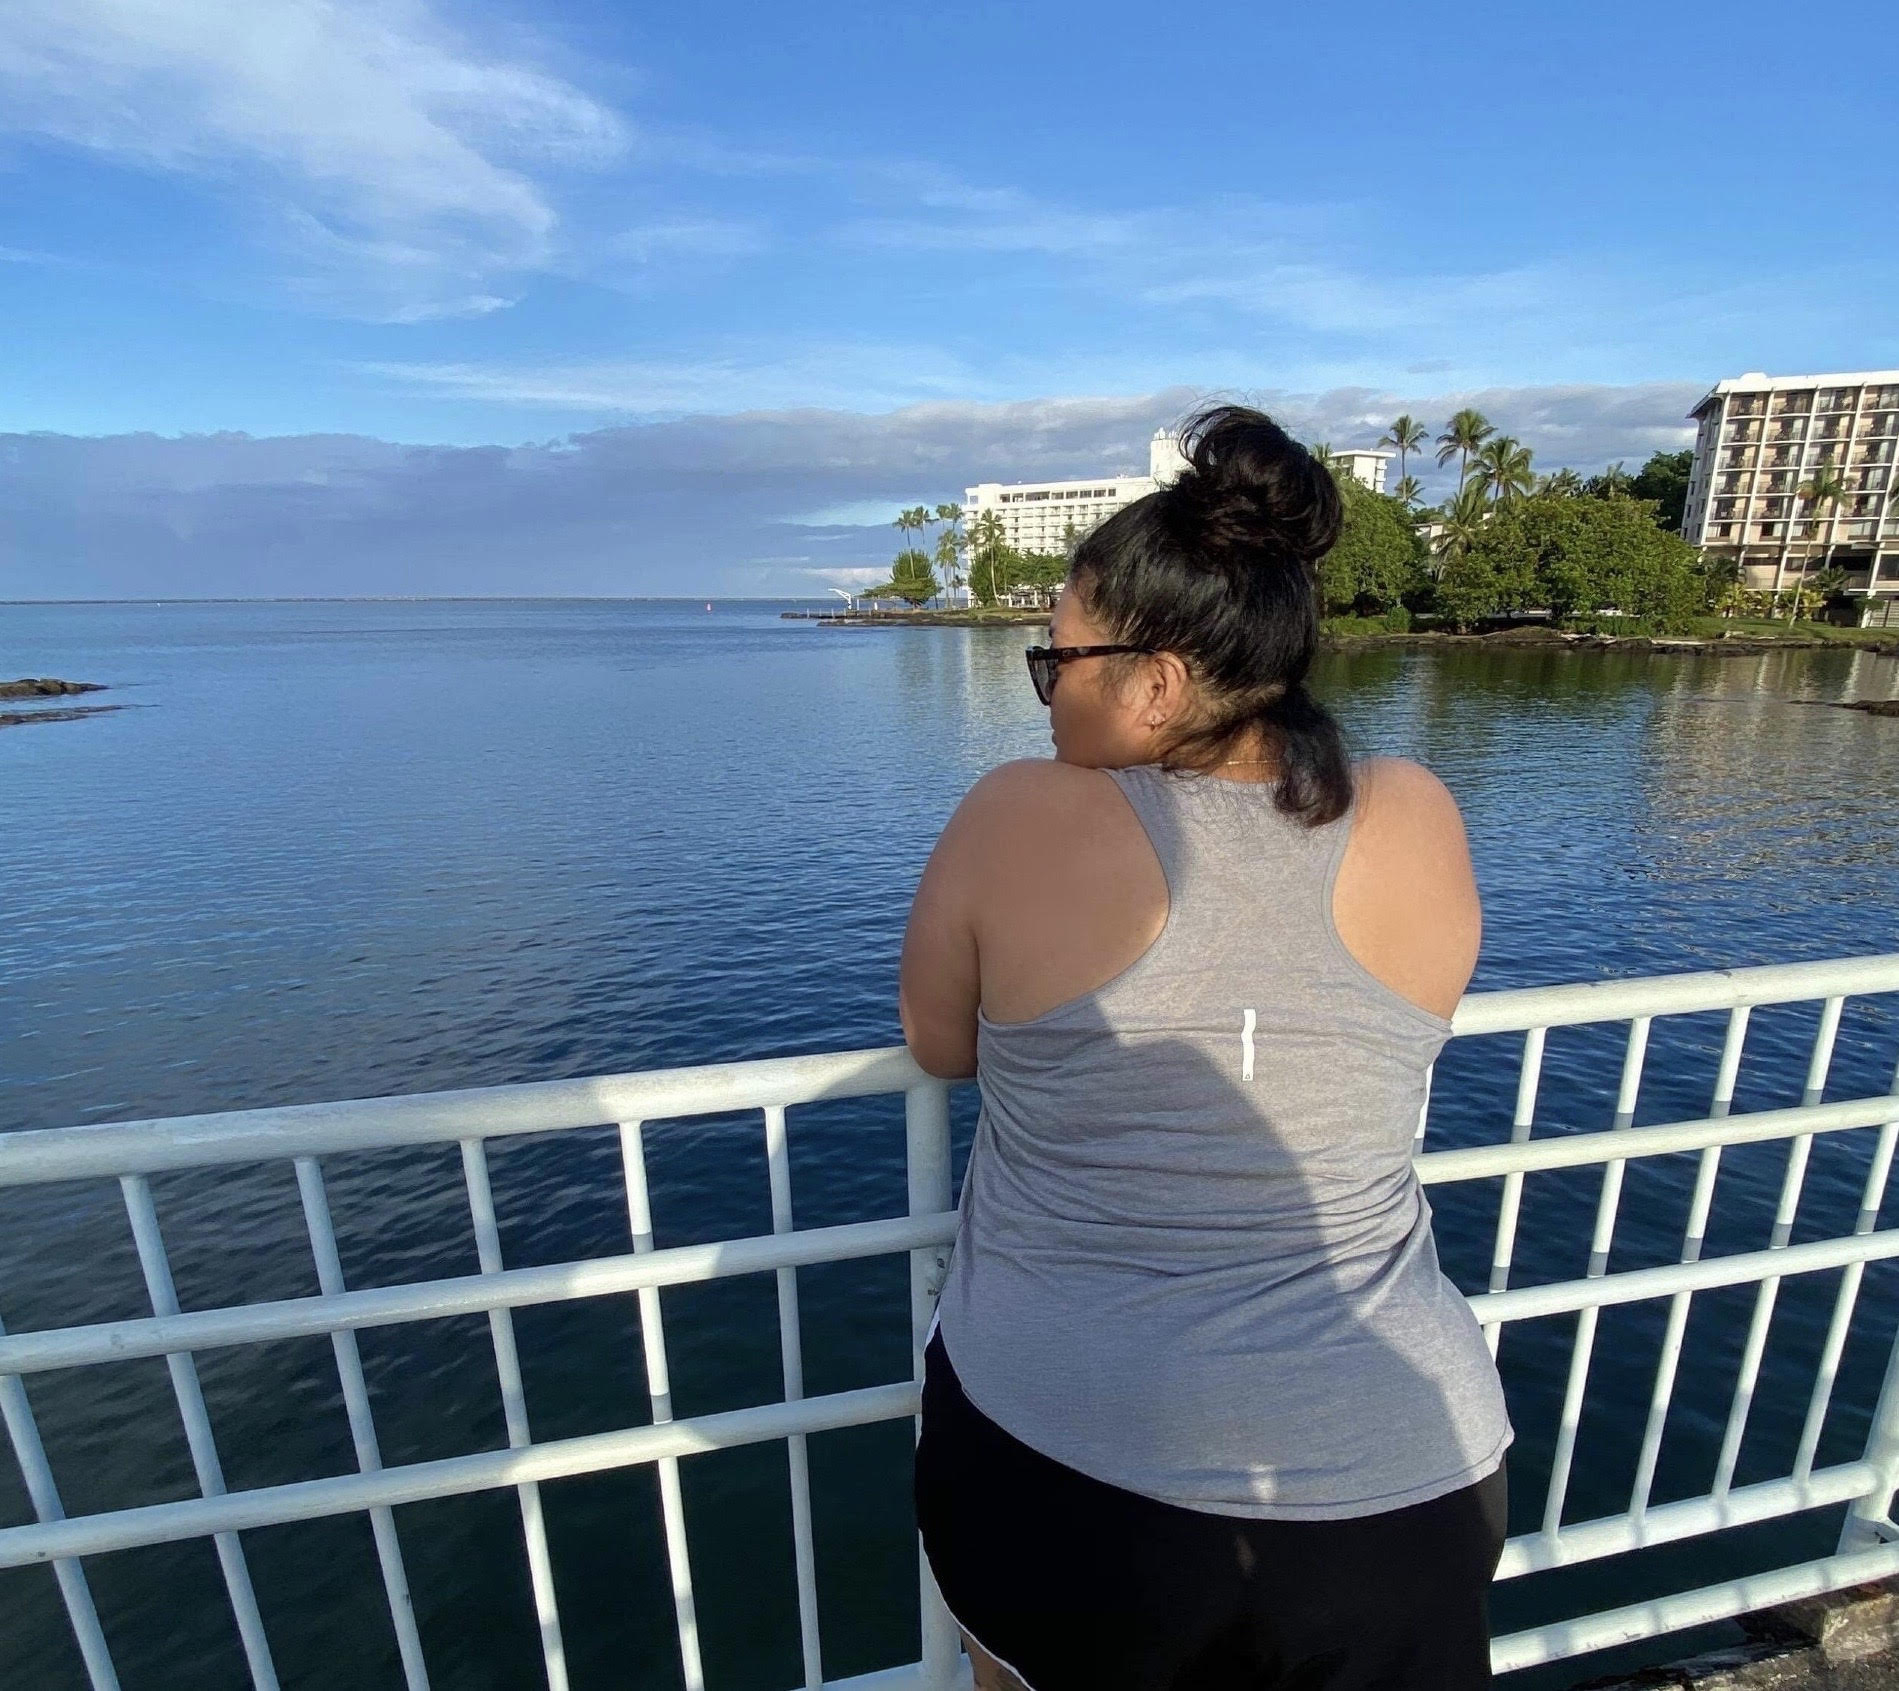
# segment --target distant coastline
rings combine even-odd
[[[1899,656],[1899,631],[1829,628],[1825,634],[1810,631],[1817,625],[1803,624],[1800,631],[1780,633],[1751,626],[1689,633],[1621,636],[1590,632],[1569,632],[1541,624],[1465,634],[1439,630],[1394,630],[1329,622],[1322,627],[1322,642],[1327,648],[1349,650],[1377,646],[1405,646],[1684,653],[1746,655],[1779,650],[1853,648],[1885,656]],[[1048,627],[1048,610],[972,610],[876,611],[859,613],[786,611],[783,618],[816,621],[827,627]]]

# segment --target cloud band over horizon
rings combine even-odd
[[[1205,395],[1178,387],[1146,395],[983,404],[947,400],[874,414],[824,408],[693,416],[517,446],[418,446],[351,434],[256,437],[244,434],[79,436],[44,433],[0,435],[0,599],[721,594],[731,596],[812,596],[881,569],[897,546],[878,510],[958,498],[970,484],[1141,470],[1152,429],[1176,424]],[[1404,396],[1365,389],[1233,395],[1265,407],[1303,440],[1369,446],[1401,409],[1438,426],[1458,406],[1473,405],[1535,449],[1538,467],[1592,469],[1690,443],[1685,411],[1701,394],[1696,384],[1654,383],[1626,386],[1543,386]],[[1413,469],[1431,486],[1439,474],[1429,458]]]

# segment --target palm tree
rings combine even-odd
[[[1809,519],[1814,519],[1822,506],[1829,506],[1835,513],[1847,490],[1837,465],[1829,461],[1815,464],[1808,473],[1808,479],[1796,489],[1797,497],[1806,502]],[[1838,523],[1830,523],[1822,567],[1823,571],[1830,570],[1836,541],[1833,535]],[[1775,594],[1776,609],[1789,543],[1783,542],[1781,568],[1776,571]],[[1796,591],[1793,606],[1798,607],[1799,595]],[[1790,541],[1792,525],[1790,520],[1787,533]]]
[[[1535,479],[1531,469],[1532,453],[1512,436],[1495,436],[1484,443],[1476,453],[1469,479],[1487,492],[1493,504],[1509,504],[1533,487]]]
[[[1449,421],[1444,432],[1437,437],[1437,463],[1442,466],[1455,456],[1460,458],[1460,487],[1468,472],[1470,458],[1495,431],[1493,425],[1479,412],[1472,408],[1459,409]]]
[[[1537,489],[1538,493],[1570,497],[1580,496],[1584,490],[1582,478],[1573,468],[1565,467],[1541,477]]]
[[[943,569],[946,591],[952,591],[963,584],[960,568],[960,559],[966,547],[966,540],[960,527],[964,514],[963,507],[953,502],[936,505],[935,520],[947,525],[936,546],[936,563]]]
[[[1393,496],[1399,499],[1408,507],[1414,506],[1422,495],[1422,489],[1416,478],[1407,474],[1400,479],[1393,490]]]
[[[1329,468],[1332,463],[1333,454],[1328,442],[1318,442],[1312,444],[1309,448],[1311,455],[1318,464]]]
[[[1007,589],[1007,553],[1005,525],[997,512],[987,511],[978,515],[971,525],[969,537],[970,585],[978,600],[985,604],[994,604]]]
[[[1420,450],[1425,444],[1428,432],[1424,425],[1405,413],[1395,419],[1386,433],[1377,443],[1379,447],[1389,447],[1395,449],[1400,459],[1400,486],[1410,480],[1408,473],[1408,453],[1413,450]]]
[[[1485,489],[1480,481],[1473,480],[1465,483],[1452,500],[1446,502],[1439,520],[1437,547],[1441,570],[1442,560],[1468,552],[1491,513]]]
[[[1591,495],[1600,498],[1613,498],[1625,496],[1631,485],[1631,479],[1622,461],[1616,461],[1599,474],[1589,479],[1587,490]]]
[[[929,509],[924,506],[902,509],[893,524],[905,535],[904,556],[913,551],[908,537],[913,531],[919,538],[931,520]],[[927,564],[927,555],[919,554],[924,556]],[[897,579],[893,572],[893,580]]]

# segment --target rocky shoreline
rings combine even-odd
[[[54,678],[23,677],[15,680],[0,682],[0,699],[10,699],[71,696],[107,690],[104,684],[68,681]]]
[[[44,677],[25,677],[0,683],[0,700],[14,700],[60,698],[107,690],[105,684],[69,681]],[[36,723],[69,721],[123,709],[122,705],[110,704],[7,711],[0,711],[0,728]]]

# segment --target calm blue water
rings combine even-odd
[[[751,603],[443,603],[0,607],[0,672],[105,680],[128,710],[86,721],[0,730],[0,1127],[12,1129],[525,1080],[895,1041],[895,956],[910,889],[940,823],[980,771],[1047,746],[1013,631],[826,629]],[[1899,949],[1899,724],[1808,702],[1899,695],[1899,662],[1839,652],[1717,658],[1379,650],[1329,658],[1319,679],[1362,747],[1426,760],[1462,800],[1487,906],[1479,988]],[[694,1459],[685,1474],[711,1685],[763,1691],[799,1677],[784,1457],[776,1446]],[[654,1487],[643,1472],[550,1485],[546,1502],[576,1688],[678,1684]],[[904,1482],[906,1426],[821,1435],[812,1445],[827,1675],[866,1671],[914,1654],[914,1560]],[[511,1496],[414,1505],[397,1515],[436,1685],[455,1691],[533,1685],[538,1658]],[[245,1536],[285,1685],[398,1685],[366,1524],[350,1519]],[[190,1495],[194,1482],[160,1362],[36,1378],[31,1393],[71,1512]],[[14,1330],[146,1312],[117,1189],[104,1184],[0,1195],[0,1314]],[[354,1466],[327,1341],[298,1341],[203,1357],[205,1388],[232,1487],[347,1471]],[[155,1182],[184,1306],[313,1292],[290,1169],[274,1167]],[[95,1559],[89,1569],[127,1690],[245,1683],[209,1547],[189,1544]],[[334,1159],[326,1171],[353,1286],[474,1268],[473,1244],[453,1150]],[[505,1443],[485,1325],[477,1319],[362,1336],[386,1460],[448,1454]],[[511,1265],[626,1250],[614,1141],[606,1131],[501,1145],[492,1160]],[[536,1436],[559,1437],[648,1418],[632,1299],[517,1317]],[[765,1230],[770,1217],[756,1120],[654,1126],[648,1132],[661,1244]],[[687,1415],[778,1395],[772,1286],[748,1280],[666,1294],[677,1409]],[[805,1224],[903,1209],[900,1112],[884,1101],[793,1113],[794,1190]],[[801,1272],[810,1390],[900,1378],[908,1364],[901,1263]],[[1570,1517],[1620,1508],[1633,1466],[1661,1312],[1634,1308],[1604,1317]],[[1821,1519],[1503,1591],[1502,1627],[1625,1595],[1646,1579],[1692,1585],[1833,1532]],[[1699,1298],[1657,1496],[1701,1489],[1711,1471],[1749,1296]],[[1829,1275],[1784,1292],[1740,1478],[1785,1471],[1834,1283]],[[1506,1339],[1519,1527],[1535,1519],[1569,1347],[1566,1320],[1532,1324]],[[0,1683],[60,1691],[83,1683],[48,1572],[0,1572]],[[1508,1133],[1516,1041],[1459,1042],[1439,1066],[1435,1142],[1482,1142]],[[1617,1076],[1619,1030],[1553,1034],[1538,1131],[1604,1125]],[[1639,1120],[1701,1112],[1722,1033],[1718,1016],[1657,1029]],[[1533,1182],[1518,1257],[1524,1282],[1581,1263],[1595,1177]],[[1676,1254],[1689,1172],[1677,1160],[1631,1173],[1615,1267]],[[1758,1014],[1736,1108],[1797,1102],[1814,1010]],[[1874,1271],[1823,1455],[1857,1448],[1899,1287]],[[1762,1244],[1784,1153],[1732,1154],[1719,1192],[1717,1248]],[[1828,1095],[1884,1090],[1899,1043],[1893,1005],[1850,1007]],[[1838,1230],[1851,1216],[1867,1148],[1856,1134],[1817,1147],[1797,1238]],[[1466,1286],[1482,1281],[1496,1194],[1478,1190],[1438,1205],[1446,1266]],[[0,1525],[31,1518],[12,1459],[0,1455]]]

